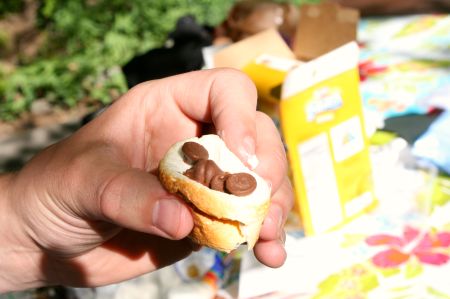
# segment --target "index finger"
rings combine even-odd
[[[189,117],[197,121],[213,123],[219,136],[220,135],[232,152],[238,155],[241,160],[248,165],[254,164],[255,159],[256,137],[256,127],[255,123],[257,95],[256,88],[250,79],[243,73],[237,70],[229,68],[206,70],[193,72],[172,77],[165,81],[168,86],[167,90],[182,112]],[[180,80],[180,76],[183,76],[183,80]]]

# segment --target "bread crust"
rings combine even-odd
[[[240,230],[240,223],[236,221],[230,221],[217,219],[210,217],[191,208],[191,210],[195,224],[190,236],[195,242],[224,252],[229,252],[231,251],[246,241]]]
[[[159,168],[159,178],[162,184],[170,193],[179,194],[188,204],[191,210],[194,221],[194,228],[190,235],[191,238],[200,245],[204,245],[225,252],[230,252],[241,244],[247,242],[249,250],[253,247],[259,237],[259,233],[270,203],[270,188],[264,187],[269,191],[264,193],[266,198],[243,197],[239,197],[222,192],[213,190],[189,178],[181,173],[179,169],[175,169],[173,162],[180,154],[180,149],[183,143],[193,139],[188,139],[174,145],[167,153],[160,163]]]

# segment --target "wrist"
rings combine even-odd
[[[13,183],[15,178],[15,174],[9,174],[5,175],[0,175],[0,257],[1,264],[0,271],[0,293],[22,290],[44,285],[39,278],[40,268],[40,262],[42,255],[38,247],[27,236],[24,226],[17,214],[17,211],[13,208],[14,200]]]

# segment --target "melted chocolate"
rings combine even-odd
[[[230,193],[237,196],[245,196],[252,193],[256,188],[257,183],[254,177],[247,173],[236,173],[238,174],[233,174],[229,176],[226,180],[225,185],[225,189]]]
[[[208,160],[209,156],[208,151],[201,145],[195,142],[185,142],[182,147],[182,151],[186,160],[187,160],[187,163],[194,163],[201,159],[206,160]]]
[[[223,173],[214,161],[208,160],[200,159],[189,169],[185,173],[185,175],[194,180],[204,185],[209,187],[212,180],[215,176],[223,174]]]
[[[222,173],[224,174],[219,174],[213,177],[210,183],[210,188],[217,191],[224,192],[225,192],[225,182],[227,178],[230,175],[227,173]]]
[[[183,174],[186,176],[214,190],[227,193],[238,196],[245,196],[252,193],[256,188],[257,183],[254,177],[247,173],[243,173],[231,174],[223,172],[214,161],[208,159],[209,155],[206,149],[200,144],[193,142],[187,142],[183,145],[182,149],[185,159],[190,163],[194,165]]]

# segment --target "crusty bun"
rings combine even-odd
[[[223,141],[216,135],[205,135],[199,138],[196,137],[181,141],[173,145],[166,154],[160,163],[159,168],[160,181],[169,192],[180,194],[190,206],[194,220],[194,228],[190,236],[197,243],[225,252],[229,252],[246,242],[250,251],[258,239],[262,223],[267,213],[270,201],[270,187],[265,180],[250,170],[228,149]],[[250,173],[256,180],[257,186],[253,192],[245,196],[238,196],[214,190],[182,174],[193,166],[185,161],[182,146],[189,141],[201,144],[209,152],[209,159],[214,161],[221,170],[230,173]]]

